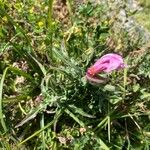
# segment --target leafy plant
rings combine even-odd
[[[150,116],[149,107],[150,93],[148,84],[149,78],[149,45],[144,45],[149,39],[149,34],[147,30],[141,29],[140,25],[136,23],[132,23],[131,15],[135,13],[130,11],[129,4],[124,1],[118,4],[117,1],[111,2],[107,1],[100,3],[90,1],[84,2],[77,7],[73,6],[77,3],[73,1],[60,1],[65,8],[69,9],[69,16],[66,15],[68,22],[67,26],[54,18],[53,17],[54,13],[61,15],[61,11],[53,8],[57,3],[50,0],[46,1],[38,1],[14,2],[2,1],[0,9],[1,26],[0,33],[1,41],[0,52],[1,56],[0,69],[0,123],[0,148],[5,149],[96,149],[148,149],[150,144],[149,141],[149,114]],[[124,70],[116,71],[106,75],[108,79],[108,83],[97,86],[92,85],[86,80],[85,75],[88,67],[92,65],[101,56],[110,52],[115,52],[121,54],[128,65]],[[126,28],[126,24],[119,20],[119,14],[123,11],[125,14],[125,20],[129,22],[130,28]],[[118,11],[110,10],[118,5]],[[112,14],[116,18],[111,18]],[[137,51],[138,47],[141,50]]]

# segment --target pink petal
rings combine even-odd
[[[126,67],[126,66],[123,61],[123,59],[120,55],[111,53],[109,54],[107,54],[103,56],[95,62],[94,66],[93,64],[90,68],[88,68],[86,76],[89,81],[96,82],[101,82],[102,80],[98,78],[96,78],[96,75],[100,73],[100,72],[104,72],[108,73],[114,70],[116,70]]]

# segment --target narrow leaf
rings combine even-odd
[[[2,105],[2,101],[3,87],[4,81],[8,68],[8,67],[4,70],[0,83],[0,118],[1,124],[5,132],[7,131],[6,125],[3,117]]]

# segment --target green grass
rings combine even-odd
[[[117,19],[107,17],[108,14],[112,12],[106,4],[93,4],[89,2],[82,4],[75,8],[72,0],[68,0],[66,8],[69,12],[65,19],[69,21],[64,24],[58,19],[53,17],[55,1],[49,0],[45,1],[41,0],[37,1],[18,1],[16,2],[0,1],[0,53],[1,57],[0,66],[0,149],[12,150],[25,149],[44,149],[42,150],[50,149],[54,150],[58,149],[79,150],[92,150],[100,149],[104,150],[119,149],[140,149],[148,150],[150,145],[150,110],[150,101],[149,72],[150,60],[149,45],[144,45],[140,40],[145,33],[137,31],[136,39],[130,37],[134,34],[125,31],[123,27],[117,26]],[[125,70],[115,71],[107,75],[108,82],[99,86],[91,85],[85,78],[86,71],[100,56],[112,52],[121,54],[128,66]],[[60,16],[64,12],[59,12]]]

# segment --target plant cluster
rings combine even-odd
[[[132,18],[134,13],[141,7],[132,5],[128,2],[115,0],[114,2],[108,0],[96,1],[91,0],[80,3],[75,8],[72,0],[62,1],[63,5],[68,12],[65,18],[59,18],[62,14],[61,9],[54,9],[55,1],[51,0],[34,0],[36,1],[29,0],[25,1],[0,1],[0,60],[0,148],[5,149],[51,149],[86,150],[91,149],[96,150],[100,149],[104,150],[115,149],[141,149],[148,150],[150,145],[150,109],[149,69],[150,63],[149,45],[150,33],[142,27]],[[88,68],[95,63],[95,61],[105,54],[110,53],[118,53],[124,57],[124,61],[128,66],[121,70],[108,73],[103,73],[108,82],[98,85],[93,85],[88,82],[85,76]],[[133,4],[137,1],[132,1]],[[68,20],[63,22],[63,19]]]

